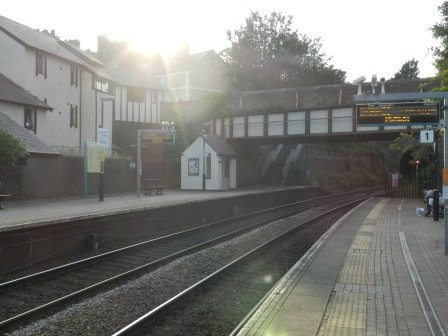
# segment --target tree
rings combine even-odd
[[[418,61],[414,59],[413,59],[404,63],[399,71],[394,75],[393,80],[398,80],[413,79],[418,78],[419,72],[420,72],[418,68]]]
[[[7,166],[14,166],[17,160],[25,156],[26,150],[23,144],[17,139],[4,131],[4,130],[0,129],[0,167]]]
[[[232,68],[238,89],[267,89],[328,84],[343,83],[345,79],[345,72],[335,68],[328,63],[330,59],[321,50],[322,45],[319,38],[312,39],[292,28],[292,16],[287,17],[279,12],[274,12],[269,15],[262,15],[257,12],[252,12],[250,17],[246,19],[245,25],[232,33],[228,30],[227,34],[232,46],[221,53]]]
[[[438,89],[442,91],[448,91],[448,1],[444,1],[442,5],[438,7],[442,17],[442,22],[436,24],[432,27],[432,31],[434,38],[441,40],[441,46],[433,48],[433,54],[436,58],[435,65],[438,71],[436,78],[437,83],[439,87]]]

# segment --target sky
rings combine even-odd
[[[207,0],[128,0],[124,1],[104,0],[81,0],[68,2],[61,0],[2,0],[0,14],[33,28],[54,30],[61,39],[80,39],[82,49],[96,50],[96,35],[105,34],[112,40],[126,40],[132,48],[148,52],[159,51],[166,55],[172,54],[182,45],[188,44],[191,53],[212,49],[218,52],[230,46],[226,32],[238,29],[253,10],[266,15],[276,10],[293,17],[293,27],[301,33],[313,38],[321,37],[323,53],[331,57],[330,63],[336,67],[347,72],[347,80],[351,81],[363,75],[370,81],[372,74],[389,79],[400,69],[403,63],[414,58],[419,61],[420,77],[434,76],[436,72],[431,48],[438,45],[430,30],[431,26],[442,20],[437,7],[442,4],[442,0],[291,0],[227,0],[223,1]]]

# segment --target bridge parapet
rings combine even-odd
[[[354,98],[357,92],[357,86],[349,84],[339,84],[304,88],[246,92],[232,95],[226,101],[220,115],[211,121],[211,133],[224,137],[232,141],[255,141],[271,143],[301,143],[323,141],[351,141],[374,140],[393,140],[401,131],[421,130],[422,126],[369,126],[357,127],[356,122],[356,111]],[[408,81],[386,82],[386,91],[391,92],[403,92],[418,93],[423,80],[406,80]],[[369,93],[370,83],[363,83],[363,92]]]

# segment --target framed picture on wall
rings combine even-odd
[[[191,176],[198,176],[199,174],[199,158],[189,158],[188,161],[188,175]]]

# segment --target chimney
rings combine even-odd
[[[51,31],[51,35],[54,37],[56,37],[55,31],[53,28]]]
[[[80,49],[80,40],[76,39],[71,39],[73,40],[67,40],[68,43]]]

